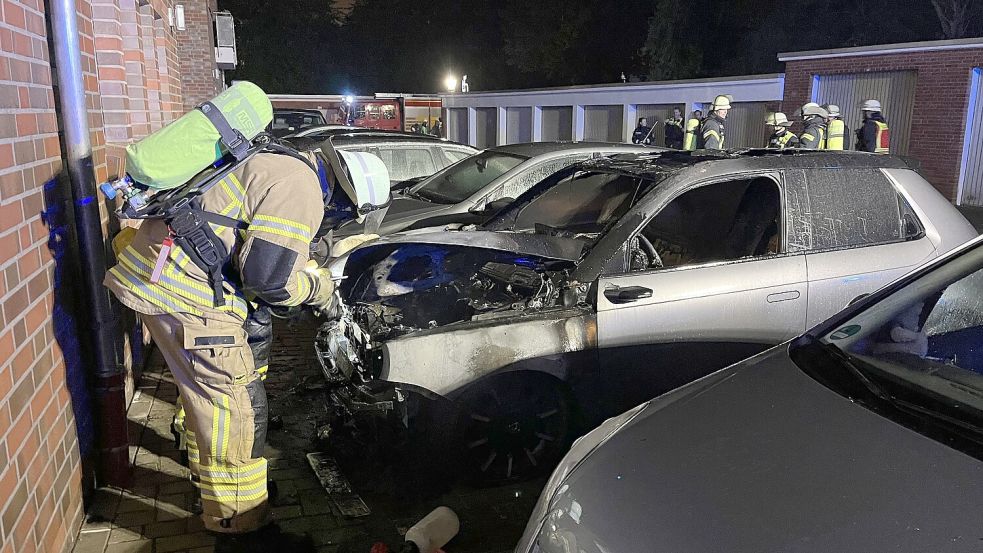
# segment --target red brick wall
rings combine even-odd
[[[217,9],[217,0],[185,0],[186,31],[178,31],[180,39],[178,48],[183,85],[184,109],[189,110],[213,97],[224,88],[223,80],[215,75],[216,66],[213,55],[211,59],[203,59],[198,53],[205,51],[213,52],[215,42],[212,15]]]
[[[64,177],[43,0],[0,0],[0,553],[68,552],[83,518],[84,471],[79,435],[92,435],[91,415],[71,390],[80,384],[70,375],[90,370],[71,361],[79,356],[64,354],[77,338],[72,321],[53,316],[53,310],[64,308],[61,291],[53,290],[58,268],[51,250],[75,247],[70,232],[52,239],[52,211],[72,204],[63,197],[68,185]],[[195,56],[203,64],[214,63],[212,47],[197,51],[177,46],[180,39],[167,24],[167,10],[173,0],[77,0],[83,75],[93,151],[93,170],[99,182],[121,171],[124,146],[181,115],[184,110],[181,76],[181,56]],[[100,201],[107,243],[113,229],[111,207]],[[128,367],[132,360],[126,337],[120,332]],[[68,313],[83,321],[85,314]],[[190,15],[195,10],[186,3]]]
[[[955,200],[958,182],[963,140],[963,130],[968,104],[971,68],[983,66],[983,48],[973,49],[805,60],[786,62],[784,102],[786,109],[793,110],[810,100],[813,75],[884,71],[915,70],[917,74],[909,151],[909,155],[920,161],[924,176],[949,199]]]

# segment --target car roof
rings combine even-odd
[[[754,148],[728,151],[699,150],[693,151],[663,150],[640,154],[621,154],[601,159],[584,162],[579,165],[586,170],[607,170],[652,178],[662,178],[668,173],[701,164],[719,165],[722,170],[751,170],[793,168],[882,168],[902,169],[912,168],[912,162],[901,157],[864,152],[790,149],[785,150]]]
[[[509,154],[533,157],[554,152],[570,150],[589,150],[619,148],[623,148],[627,151],[656,151],[655,148],[622,143],[593,141],[589,142],[565,141],[554,141],[552,142],[539,142],[514,144],[491,147],[487,150]]]
[[[283,113],[291,113],[314,114],[323,115],[321,111],[317,109],[311,108],[280,108],[274,107],[273,112],[278,114]]]
[[[467,145],[454,142],[439,137],[396,131],[383,131],[372,129],[326,129],[324,133],[315,138],[310,136],[300,137],[290,137],[284,138],[300,150],[307,150],[318,147],[328,140],[335,146],[348,145],[362,145],[401,142],[406,143],[418,143],[461,147],[476,152],[477,150]]]

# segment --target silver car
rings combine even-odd
[[[336,384],[334,400],[343,412],[375,406],[396,411],[404,422],[451,404],[453,414],[441,413],[437,436],[456,436],[477,474],[498,480],[545,468],[557,460],[579,428],[591,427],[604,417],[790,339],[900,275],[977,235],[953,206],[900,158],[860,153],[754,151],[716,154],[675,152],[620,156],[576,165],[542,181],[481,227],[454,232],[395,235],[351,253],[340,290],[345,316],[322,328],[316,342],[327,377]]]
[[[505,205],[548,176],[566,167],[589,159],[623,153],[638,153],[654,150],[648,147],[607,143],[577,142],[541,142],[493,147],[467,158],[439,172],[403,188],[401,194],[395,196],[378,234],[385,235],[413,228],[429,227],[450,223],[482,222],[496,209]],[[362,226],[354,222],[334,232],[336,238],[362,233]]]
[[[760,553],[765,551],[826,552],[843,551],[978,552],[983,534],[980,513],[983,508],[983,239],[978,239],[862,301],[795,340],[643,404],[608,421],[575,443],[547,484],[515,553],[621,553],[643,551]]]

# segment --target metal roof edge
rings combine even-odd
[[[983,48],[983,37],[947,40],[911,42],[832,49],[791,52],[778,53],[778,60],[783,62],[844,57],[853,57],[919,52]]]
[[[771,80],[778,81],[784,79],[785,73],[773,73],[753,75],[713,77],[693,79],[662,81],[647,81],[628,83],[607,83],[522,89],[515,89],[480,91],[465,93],[441,93],[440,98],[463,98],[481,96],[527,94],[534,94],[601,89],[629,89],[650,86],[656,86],[668,88],[674,88],[704,84],[736,84]]]

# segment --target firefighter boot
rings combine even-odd
[[[284,532],[274,522],[255,531],[238,534],[228,534],[216,533],[215,553],[268,553],[272,551],[281,551],[295,553],[315,553],[315,547],[312,539],[306,535]]]

